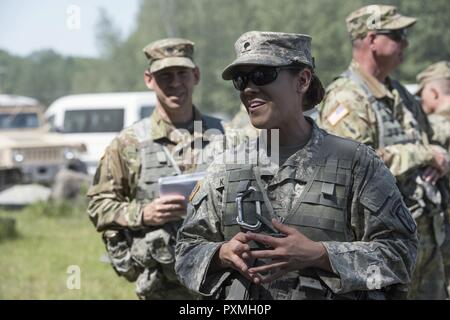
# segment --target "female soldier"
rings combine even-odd
[[[227,153],[245,152],[247,163],[227,163],[222,160],[237,157],[223,157],[214,161],[202,183],[197,185],[190,197],[192,209],[179,232],[176,250],[176,273],[183,284],[200,294],[214,298],[243,299],[353,299],[403,297],[413,268],[417,249],[416,226],[402,200],[392,175],[372,150],[362,144],[331,135],[318,128],[312,119],[304,117],[303,112],[312,108],[321,101],[324,92],[320,81],[314,73],[314,61],[311,55],[309,35],[252,31],[242,35],[235,44],[237,59],[222,72],[223,79],[232,80],[255,128],[271,130],[265,140],[263,135],[243,151],[239,147]],[[279,129],[279,148],[268,138],[274,135],[273,129]]]

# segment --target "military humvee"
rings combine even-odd
[[[85,146],[80,143],[68,142],[62,134],[49,132],[48,127],[44,122],[44,107],[36,100],[28,97],[9,95],[0,95],[0,190],[17,183],[39,183],[50,186],[53,182],[58,171],[67,166],[68,163],[77,159],[81,153],[85,152]]]

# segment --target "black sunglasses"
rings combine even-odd
[[[232,80],[234,86],[237,90],[242,91],[246,88],[249,80],[256,86],[263,86],[269,84],[277,79],[279,70],[288,69],[296,69],[300,71],[299,67],[294,66],[274,67],[262,66],[256,68],[249,72],[236,72],[233,76]]]
[[[394,30],[378,30],[377,29],[376,34],[382,34],[387,36],[393,40],[397,42],[399,42],[407,39],[408,33],[406,28],[402,29]]]

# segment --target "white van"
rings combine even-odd
[[[155,107],[156,103],[156,95],[153,91],[141,92],[107,93],[71,95],[59,98],[50,105],[45,114],[51,130],[63,133],[70,140],[84,143],[87,149],[86,154],[80,159],[87,164],[89,174],[94,174],[99,160],[105,149],[116,135],[124,128],[129,126],[135,122],[150,115]]]

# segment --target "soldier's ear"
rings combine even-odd
[[[311,82],[312,77],[312,73],[310,69],[306,68],[302,70],[301,70],[298,75],[297,78],[297,92],[303,94],[305,94],[307,92]]]
[[[439,89],[438,91],[435,87],[431,87],[430,90],[432,96],[434,100],[438,100],[439,98]]]
[[[153,76],[147,69],[144,73],[144,81],[147,87],[152,90],[154,89],[153,86]]]
[[[196,66],[193,70],[195,81],[195,85],[197,85],[199,83],[200,79],[200,71],[198,67]]]
[[[375,32],[371,31],[372,32],[368,32],[368,33],[364,40],[366,42],[370,49],[376,49],[372,46],[374,46],[376,41],[376,36]]]

